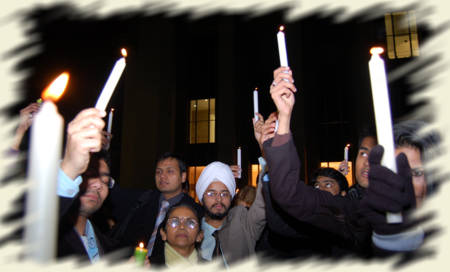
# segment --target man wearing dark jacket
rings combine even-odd
[[[203,208],[198,204],[188,195],[182,192],[182,184],[187,182],[186,177],[187,175],[185,163],[176,155],[171,153],[165,153],[158,159],[155,174],[155,182],[158,190],[149,190],[141,194],[124,219],[120,224],[113,229],[113,238],[120,241],[120,245],[133,249],[142,241],[148,250],[148,256],[151,256],[154,247],[162,246],[162,243],[154,243],[161,238],[158,230],[158,228],[167,211],[170,207],[179,203],[186,203],[194,207],[201,216],[203,216]],[[116,199],[114,193],[110,199],[115,203],[120,203],[120,199]]]
[[[65,152],[58,175],[58,183],[57,192],[60,199],[60,224],[58,234],[58,258],[70,255],[77,255],[93,263],[99,260],[103,254],[113,249],[113,243],[101,233],[89,219],[102,205],[109,192],[113,182],[109,174],[109,168],[104,156],[95,153],[91,156],[91,152],[98,152],[101,148],[101,132],[104,126],[103,118],[105,113],[93,108],[81,111],[68,125]]]

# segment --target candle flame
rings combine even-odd
[[[279,28],[279,31],[284,31],[285,28],[282,24]]]
[[[109,111],[114,112],[114,108],[110,108],[112,109]]]
[[[122,48],[121,51],[121,53],[123,57],[127,57],[127,50],[124,48]]]
[[[347,144],[346,147],[348,148],[352,145],[349,144]]]
[[[42,95],[42,99],[44,100],[48,100],[57,101],[61,96],[65,90],[68,83],[69,77],[69,73],[65,72],[64,72],[58,76],[55,80],[53,80],[51,84],[47,86],[47,88],[43,91]]]
[[[256,88],[253,90],[258,91],[258,87],[254,87]]]
[[[385,50],[381,47],[375,47],[371,48],[370,52],[373,56],[375,54],[379,55],[383,53],[384,51]]]
[[[144,244],[145,243],[141,242],[140,241],[139,246],[141,249],[144,248]]]

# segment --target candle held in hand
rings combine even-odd
[[[255,88],[253,92],[253,98],[254,114],[254,118],[255,122],[258,121],[258,116],[259,115],[255,114],[259,112],[259,108],[258,103],[259,105],[258,98],[258,88]]]
[[[109,113],[108,117],[107,132],[110,133],[111,133],[112,129],[112,124],[114,111],[114,107],[113,109],[112,107]]]
[[[242,165],[241,156],[241,147],[238,147],[237,152],[237,164],[239,167],[240,168],[238,178],[241,178]]]
[[[283,31],[284,31],[284,26],[280,26],[279,31],[277,34],[277,38],[279,54],[280,62],[280,66],[288,67],[288,63],[286,46],[285,39],[285,35]]]
[[[369,64],[370,77],[373,101],[373,105],[375,114],[376,127],[378,144],[383,146],[384,150],[384,153],[381,164],[396,173],[397,169],[395,158],[394,141],[393,137],[392,120],[391,115],[389,95],[386,77],[385,65],[379,54],[383,53],[383,49],[379,47],[374,47],[369,51],[372,55]],[[387,213],[387,223],[398,223],[402,222],[402,218],[401,214],[397,214]]]
[[[126,49],[122,49],[122,53],[123,57],[119,58],[116,62],[106,82],[96,103],[95,108],[99,109],[104,111],[106,108],[120,78],[125,68],[126,64],[125,58],[127,55]]]
[[[348,155],[350,144],[347,144],[344,149],[344,159],[347,163],[348,161]]]
[[[138,265],[142,266],[144,265],[148,250],[145,247],[144,249],[144,244],[141,242],[138,247],[136,247],[134,254],[135,260]]]

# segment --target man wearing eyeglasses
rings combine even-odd
[[[201,257],[206,260],[211,260],[215,257],[220,258],[226,267],[235,262],[249,256],[254,253],[256,242],[259,238],[264,228],[266,222],[265,217],[264,202],[261,191],[261,186],[258,185],[257,192],[255,200],[249,209],[239,205],[230,209],[231,202],[235,194],[236,186],[233,172],[229,166],[220,162],[214,162],[205,167],[200,176],[196,184],[196,193],[205,210],[205,215],[201,223],[201,228],[205,234],[200,249]]]
[[[68,126],[67,135],[67,142],[64,156],[58,176],[58,183],[57,192],[60,199],[60,221],[58,235],[58,257],[77,255],[93,263],[97,262],[103,254],[113,249],[113,243],[99,231],[89,219],[95,212],[99,210],[109,193],[109,189],[114,185],[114,181],[110,176],[106,153],[98,152],[101,148],[102,136],[101,132],[105,123],[101,118],[105,115],[96,109],[88,109],[80,112]]]

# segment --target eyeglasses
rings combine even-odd
[[[208,191],[204,194],[207,196],[211,198],[216,198],[219,194],[221,198],[226,198],[230,196],[230,193],[227,191],[223,191],[219,193],[220,192],[214,191],[210,190],[212,191]]]
[[[172,217],[174,218],[170,218],[167,220],[168,226],[170,226],[171,228],[175,228],[179,227],[182,224],[186,227],[190,229],[195,229],[198,224],[198,223],[195,219],[183,217]]]
[[[414,177],[420,177],[424,175],[424,169],[422,167],[419,167],[411,169],[411,175]]]
[[[86,172],[83,175],[83,179],[87,180],[93,178],[99,178],[101,182],[105,185],[110,189],[112,189],[113,188],[115,184],[115,180],[109,175],[111,174],[105,173]]]

